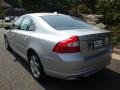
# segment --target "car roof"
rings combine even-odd
[[[53,15],[61,15],[56,12],[53,13],[33,13],[27,14],[25,15],[35,16],[39,17],[40,16]]]

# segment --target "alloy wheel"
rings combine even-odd
[[[32,55],[34,56],[31,56],[30,61],[30,65],[32,73],[35,78],[40,78],[40,73],[41,75],[40,70],[40,65],[38,61],[39,61],[36,56]]]

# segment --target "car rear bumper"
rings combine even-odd
[[[80,70],[78,73],[73,73],[69,74],[57,72],[56,74],[55,72],[56,76],[55,77],[64,79],[69,80],[77,79],[79,77],[86,77],[91,75],[99,71],[104,69],[106,65],[101,66],[103,65],[100,66],[92,67],[87,70],[87,69]]]
[[[65,54],[64,56],[60,55],[59,54],[59,59],[56,60],[49,58],[49,61],[47,58],[46,62],[43,63],[48,63],[45,67],[45,72],[47,75],[59,78],[66,79],[74,79],[80,76],[85,77],[95,73],[105,68],[106,65],[110,64],[111,56],[111,52],[106,52],[108,53],[105,53],[99,56],[100,57],[95,57],[89,60],[85,60],[85,58],[80,57],[80,55],[75,55],[75,56],[71,54],[70,57],[68,54],[65,58]],[[78,56],[78,58],[76,57]],[[45,62],[45,59],[44,60]]]

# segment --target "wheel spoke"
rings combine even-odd
[[[30,63],[32,72],[35,77],[39,77],[40,75],[39,67],[40,69],[39,64],[37,61],[37,58],[35,56],[31,56]]]

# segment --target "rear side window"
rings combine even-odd
[[[28,30],[28,29],[30,25],[32,20],[28,17],[25,17],[23,21],[20,26],[20,29],[23,30]]]
[[[41,16],[42,18],[43,19],[50,25],[54,28],[58,30],[63,30],[78,29],[90,29],[94,28],[90,25],[84,22],[79,19],[69,16],[65,15],[48,15],[44,16]]]
[[[35,30],[35,26],[33,21],[30,17],[26,16],[22,22],[20,26],[21,31],[22,30],[33,31]]]
[[[35,29],[35,25],[33,21],[32,21],[29,27],[29,31],[34,31]]]

